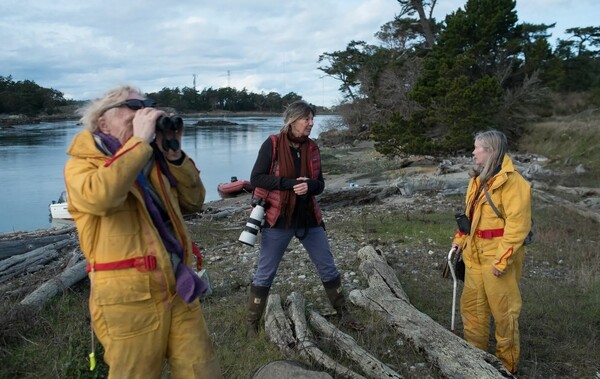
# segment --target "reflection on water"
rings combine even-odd
[[[0,233],[15,231],[24,231],[50,227],[48,207],[52,200],[56,200],[64,188],[63,168],[68,157],[65,153],[74,135],[81,130],[76,121],[59,122],[17,126],[7,129],[0,129],[0,165],[2,169],[2,196],[0,196]],[[229,182],[232,175],[242,179],[249,179],[250,173],[260,146],[269,135],[279,131],[282,121],[281,117],[230,117],[226,119],[238,125],[194,126],[196,122],[208,118],[191,118],[185,119],[186,128],[183,143],[184,150],[201,171],[201,177],[207,190],[207,201],[218,200],[217,185],[222,182]],[[328,123],[339,118],[335,116],[317,116],[311,137],[315,138]]]
[[[41,124],[29,125],[19,125],[12,128],[0,129],[0,155],[12,150],[10,150],[11,147],[34,146],[56,143],[62,143],[66,134],[65,128],[57,128],[56,126],[63,123],[39,123]],[[72,121],[68,122],[64,122],[74,126],[77,122]]]

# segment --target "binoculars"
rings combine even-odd
[[[180,144],[178,140],[173,136],[176,132],[183,128],[183,121],[181,117],[177,116],[171,116],[161,115],[156,121],[156,125],[155,127],[157,132],[161,132],[163,134],[162,143],[162,147],[164,151],[168,151],[170,149],[174,151],[179,150]],[[170,134],[173,138],[166,138]]]

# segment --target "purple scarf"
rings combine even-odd
[[[136,182],[141,190],[143,195],[146,207],[166,249],[169,253],[175,274],[176,282],[176,290],[178,294],[186,303],[190,303],[208,290],[207,286],[194,271],[183,262],[184,256],[184,249],[181,243],[172,233],[167,226],[157,205],[150,194],[151,188],[143,173],[139,172]],[[97,131],[93,134],[98,137],[103,146],[98,146],[102,151],[107,150],[112,154],[116,153],[121,146],[120,142],[115,137]],[[164,157],[153,144],[155,163],[159,165],[161,170],[167,177],[172,187],[176,185],[176,181],[165,162]]]

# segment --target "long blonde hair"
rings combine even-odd
[[[82,126],[92,132],[96,131],[99,127],[98,120],[102,115],[104,110],[108,107],[119,102],[127,99],[130,93],[137,93],[142,94],[139,89],[129,85],[123,85],[110,90],[101,97],[90,101],[82,107],[78,109],[78,114],[81,114],[80,122]]]
[[[490,130],[486,131],[480,132],[475,135],[475,141],[478,141],[485,150],[491,152],[489,159],[484,164],[473,167],[469,174],[471,177],[475,177],[479,176],[482,183],[487,182],[494,174],[496,170],[502,163],[504,156],[507,152],[508,145],[506,135],[498,130]]]
[[[280,131],[287,134],[290,130],[292,124],[300,118],[309,117],[310,113],[315,117],[316,113],[315,109],[307,102],[303,100],[297,100],[288,105],[283,115],[284,119],[284,125]]]

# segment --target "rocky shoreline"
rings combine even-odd
[[[22,115],[0,115],[0,129],[7,128],[11,128],[18,125],[34,124],[38,124],[44,122],[58,122],[62,121],[75,120],[79,119],[79,117],[75,115],[69,115],[61,114],[59,115],[33,116],[33,117]]]

